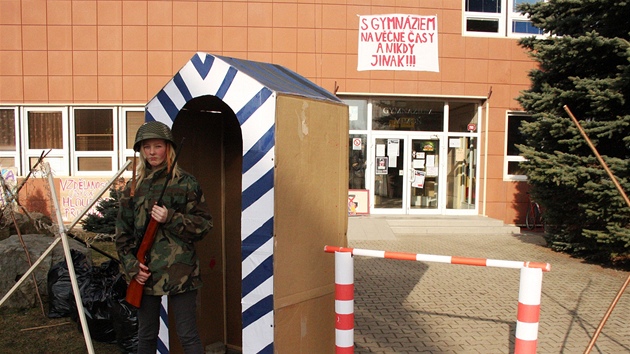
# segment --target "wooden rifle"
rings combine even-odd
[[[160,223],[151,217],[145,230],[145,232],[136,256],[140,263],[145,264],[149,252],[153,244]],[[135,278],[131,279],[127,289],[125,298],[126,302],[135,307],[140,308],[142,298],[144,285],[140,284]],[[162,199],[173,174],[173,169],[175,168],[177,159],[179,155],[184,142],[183,138],[178,148],[170,170],[167,175],[165,184],[157,201],[157,205],[162,206]]]

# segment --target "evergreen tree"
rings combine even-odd
[[[520,6],[521,12],[529,15],[533,24],[549,35],[542,38],[528,37],[520,40],[520,45],[528,50],[540,66],[530,72],[531,86],[518,97],[518,102],[533,116],[533,121],[524,123],[520,131],[527,138],[527,145],[518,146],[527,162],[523,163],[530,184],[532,197],[543,206],[545,222],[550,225],[545,236],[550,247],[593,260],[606,263],[614,262],[630,264],[630,209],[564,109],[564,104],[571,110],[625,191],[630,194],[630,106],[628,102],[630,91],[630,46],[629,40],[630,2],[616,0],[553,0]]]
[[[120,188],[125,185],[118,185],[114,184],[110,189],[110,198],[105,198],[96,203],[95,212],[86,213],[85,219],[80,220],[84,230],[87,231],[104,234],[115,234],[115,224],[117,217],[119,206],[119,198],[122,192]]]

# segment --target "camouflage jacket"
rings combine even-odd
[[[151,275],[144,285],[144,293],[148,295],[164,295],[181,293],[201,287],[200,266],[194,243],[202,239],[212,227],[212,218],[208,211],[202,191],[196,179],[191,175],[183,171],[179,178],[171,180],[162,199],[162,205],[168,208],[168,217],[166,222],[159,225],[153,245],[148,255],[146,264],[149,268]],[[150,209],[157,201],[166,181],[167,175],[165,168],[159,168],[147,176],[136,190],[134,198],[130,197],[130,182],[126,187],[121,198],[116,227],[116,247],[126,275],[131,279],[139,272],[139,262],[136,255],[150,217]]]

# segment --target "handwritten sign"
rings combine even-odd
[[[107,179],[91,178],[61,178],[59,195],[61,213],[64,221],[72,220],[78,216],[83,210],[93,202],[98,193],[107,183]],[[94,205],[91,210],[94,210]]]
[[[360,16],[359,25],[358,61],[357,71],[373,70],[398,70],[439,72],[438,47],[437,16],[428,16],[397,14],[390,14],[386,15],[380,15]]]
[[[14,168],[0,168],[0,172],[5,183],[5,186],[0,186],[0,206],[4,206],[7,203],[6,196],[15,193],[16,184],[16,177],[17,169],[13,167]],[[4,187],[8,188],[10,190],[5,192]]]

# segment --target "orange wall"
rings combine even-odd
[[[502,177],[505,121],[506,110],[520,110],[514,99],[520,91],[529,87],[527,72],[535,65],[514,39],[462,37],[462,0],[331,0],[323,4],[310,1],[206,1],[34,0],[0,0],[0,103],[110,103],[147,103],[197,51],[279,64],[295,71],[331,92],[345,92],[471,96],[486,96],[492,87],[489,121],[487,215],[513,224],[514,182],[504,182]],[[359,16],[390,13],[438,15],[440,72],[390,71],[357,71],[358,28]]]

